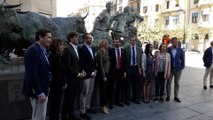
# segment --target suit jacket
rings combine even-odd
[[[203,58],[204,65],[207,69],[208,68],[211,66],[212,62],[212,56],[213,58],[212,53],[213,55],[212,50],[212,48],[210,47],[206,49],[204,53]]]
[[[117,60],[116,55],[117,49],[115,48],[113,48],[109,50],[109,55],[111,59],[110,60],[110,72],[111,74],[115,74],[115,72],[117,68],[117,62],[116,58]],[[124,61],[125,63],[124,56],[124,49],[121,48],[121,52],[120,50],[121,54],[121,71],[124,72],[124,63],[125,65]]]
[[[178,47],[178,48],[175,49],[177,50],[175,58],[173,58],[172,51],[172,47],[169,47],[168,49],[168,53],[170,53],[171,61],[171,67],[178,71],[183,69],[185,66],[185,61],[183,49]],[[174,63],[175,61],[175,68],[173,67]]]
[[[109,75],[110,62],[110,58],[108,54],[105,54],[99,51],[97,52],[97,56],[98,70],[98,74],[102,77],[107,77],[108,73]]]
[[[124,50],[125,53],[124,58],[125,62],[124,69],[125,72],[128,72],[130,68],[131,64],[131,45],[128,45]],[[137,57],[137,61],[138,69],[140,72],[141,68],[141,64],[142,50],[136,45]]]
[[[45,96],[48,96],[49,90],[50,75],[50,71],[49,64],[46,58],[44,53],[38,43],[35,43],[29,47],[26,51],[24,58],[25,71],[25,75],[22,93],[28,97],[37,98],[37,96],[44,92]]]
[[[65,72],[66,76],[67,80],[66,79],[67,84],[72,84],[70,83],[75,82],[77,81],[77,77],[78,75],[82,70],[80,65],[80,61],[76,54],[74,49],[72,45],[70,44],[68,44],[64,49],[62,57],[63,64],[65,68],[66,74]]]
[[[57,51],[51,51],[51,54],[49,56],[50,67],[52,76],[51,85],[52,86],[59,88],[60,88],[65,85],[66,81],[65,83],[65,71],[64,67],[62,63],[62,55],[57,53],[55,52]]]
[[[92,58],[91,54],[86,45],[84,45],[79,49],[80,63],[81,65],[83,70],[86,72],[86,76],[83,78],[86,79],[92,77],[91,75],[93,71],[94,72],[97,68],[96,65],[96,61],[94,49],[92,46],[92,53],[94,58]]]

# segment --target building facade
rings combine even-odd
[[[210,46],[210,42],[213,41],[213,20],[212,22],[213,16],[213,0],[188,0],[190,1],[189,6],[189,16],[190,18],[188,19],[189,23],[189,25],[193,30],[193,32],[191,36],[190,47],[192,50],[196,50],[203,51],[208,47]]]
[[[32,11],[38,13],[47,17],[55,17],[56,15],[56,0],[43,0],[40,2],[37,1],[39,0],[5,0],[6,4],[12,5],[13,4],[21,4],[19,3],[23,4],[18,8],[17,9],[21,11]]]
[[[88,12],[88,16],[85,19],[85,25],[87,32],[91,32],[93,29],[94,22],[96,17],[100,14],[101,11],[105,9],[105,7],[106,1],[93,0],[93,1],[88,2],[90,3],[85,3],[84,7],[81,8],[69,14],[68,16],[83,16],[87,14]]]

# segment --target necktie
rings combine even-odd
[[[117,52],[117,65],[118,69],[121,69],[121,62],[120,49],[118,47]]]
[[[49,65],[49,61],[47,56],[48,56],[47,52],[45,51],[44,50],[44,55],[47,62]]]
[[[133,56],[132,54],[133,59],[132,57],[133,62],[132,62],[134,66],[135,64],[135,48],[134,50],[135,47],[133,45],[132,50]]]

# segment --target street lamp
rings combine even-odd
[[[180,9],[176,12],[183,13],[184,15],[184,23],[183,27],[184,25],[183,34],[183,40],[182,43],[184,52],[185,50],[185,46],[186,48],[185,44],[186,32],[185,34],[186,30],[185,32],[186,26],[186,13],[184,9]]]

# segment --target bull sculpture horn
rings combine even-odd
[[[88,14],[84,15],[86,16],[81,19],[84,19],[88,16],[89,12],[86,13]]]
[[[19,4],[15,5],[4,5],[4,8],[13,8],[21,6],[23,4]]]

